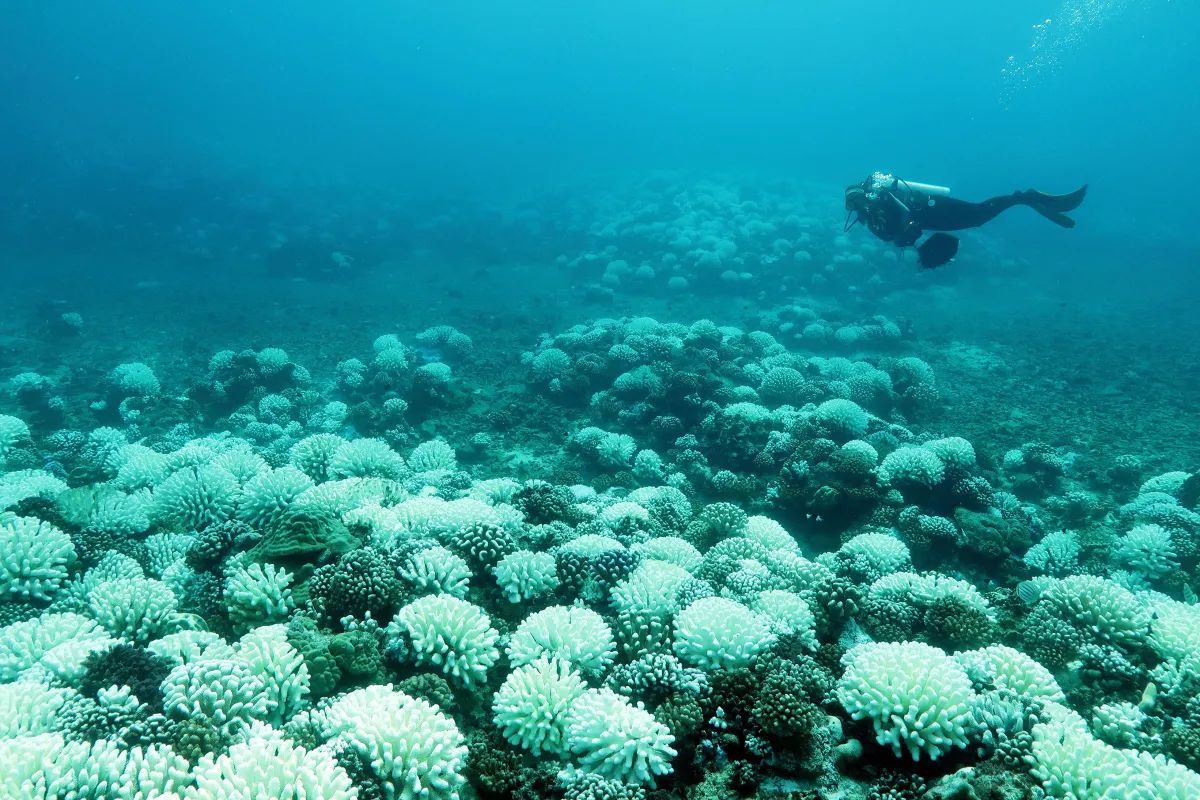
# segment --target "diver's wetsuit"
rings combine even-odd
[[[932,198],[932,204],[925,205],[915,212],[915,219],[924,230],[939,231],[957,231],[981,226],[1015,205],[1026,205],[1035,208],[1042,204],[1038,199],[1038,193],[1030,191],[995,197],[981,202],[970,202],[951,197]],[[1064,215],[1057,214],[1063,221],[1058,223],[1066,227],[1074,227],[1074,221]]]
[[[926,231],[957,231],[981,226],[1015,205],[1027,206],[1062,227],[1071,228],[1076,223],[1064,213],[1072,210],[1083,201],[1087,185],[1069,194],[1056,196],[1032,190],[1020,191],[979,202],[970,202],[939,194],[928,194],[905,181],[876,172],[864,182],[847,189],[847,206],[878,238],[901,247],[913,246]],[[936,234],[918,249],[922,266],[928,268],[940,266],[950,260],[957,251],[957,238]]]

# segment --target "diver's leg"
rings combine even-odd
[[[949,231],[978,227],[990,221],[1007,209],[1015,205],[1032,203],[1022,191],[1010,195],[1000,196],[976,203],[949,197],[941,197],[933,198],[933,205],[921,209],[919,220],[921,227],[926,230]]]
[[[1047,219],[1062,227],[1071,228],[1075,226],[1075,221],[1064,213],[1074,209],[1083,201],[1087,187],[1086,186],[1067,195],[1050,195],[1033,190],[1019,191],[1009,195],[994,197],[982,202],[975,203],[947,197],[934,198],[934,204],[921,209],[919,221],[923,230],[950,231],[978,227],[990,221],[1006,210],[1016,205],[1028,206]]]

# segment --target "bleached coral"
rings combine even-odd
[[[663,561],[675,565],[693,573],[699,568],[703,561],[703,555],[692,543],[679,537],[670,536],[652,538],[647,541],[634,545],[632,549],[647,558]]]
[[[459,800],[459,788],[466,781],[463,772],[466,765],[467,747],[455,723],[435,706],[420,698],[414,698],[396,691],[388,684],[358,689],[340,698],[321,714],[321,723],[326,736],[336,736],[347,742],[382,781],[389,800]]]
[[[572,705],[585,691],[586,685],[566,661],[541,657],[514,669],[496,694],[493,703],[494,721],[508,741],[539,756],[544,751],[561,756],[566,750],[566,724]]]
[[[233,658],[220,659],[206,659],[182,664],[173,668],[162,684],[164,710],[167,715],[179,719],[199,718],[207,723],[228,733],[235,733],[253,720],[265,721],[278,712],[278,702],[267,695],[264,681],[257,676],[251,666]]]
[[[407,473],[407,467],[403,458],[384,441],[377,439],[358,439],[341,444],[328,460],[328,471],[330,476],[339,478],[360,477],[375,477],[391,479],[402,479]]]
[[[150,512],[152,521],[169,528],[185,531],[201,530],[208,525],[226,520],[233,516],[241,488],[233,474],[221,467],[209,464],[203,464],[198,466],[188,466],[176,471],[155,488]]]
[[[408,465],[412,471],[419,473],[441,470],[455,470],[457,466],[455,450],[444,441],[435,439],[423,443],[417,446],[409,456]]]
[[[734,601],[718,597],[698,599],[680,612],[675,618],[673,651],[685,662],[706,670],[733,669],[750,665],[776,641],[776,634],[772,632],[770,618]]]
[[[98,584],[88,593],[88,606],[93,617],[114,637],[123,638],[136,643],[143,644],[167,631],[173,620],[177,607],[177,600],[169,588],[160,581],[143,578],[119,578]]]
[[[1025,564],[1035,570],[1054,577],[1064,577],[1076,571],[1078,567],[1078,559],[1082,549],[1077,536],[1074,532],[1064,530],[1049,533],[1039,542],[1027,550],[1024,557]]]
[[[50,600],[59,590],[68,577],[69,570],[76,560],[76,551],[71,539],[55,526],[32,517],[17,517],[7,521],[0,517],[0,597],[12,600]]]
[[[757,515],[748,518],[742,534],[745,538],[758,543],[770,550],[780,550],[799,551],[799,546],[795,539],[781,524],[765,516]]]
[[[472,573],[466,561],[445,547],[437,546],[417,552],[410,556],[398,572],[399,576],[410,582],[418,591],[438,594],[447,594],[459,598],[465,598]]]
[[[954,656],[975,683],[990,684],[997,689],[1006,689],[1031,699],[1065,702],[1065,696],[1051,672],[1026,654],[1004,645],[993,645],[978,650],[962,652]]]
[[[975,695],[968,677],[960,665],[940,650],[922,643],[901,643],[870,643],[858,645],[842,658],[846,668],[837,688],[838,700],[854,720],[868,718],[872,721],[878,743],[891,747],[898,757],[906,750],[913,761],[919,761],[922,753],[934,761],[954,748],[966,748],[968,731],[973,725],[972,703]]]
[[[350,777],[328,748],[318,748],[310,751],[291,742],[276,731],[261,725],[250,727],[247,740],[232,745],[226,754],[202,756],[193,771],[196,786],[189,786],[184,795],[187,800],[249,800],[253,797],[284,797],[307,800],[356,800],[358,793]]]
[[[912,570],[911,554],[907,545],[895,536],[884,533],[870,532],[855,536],[841,546],[838,552],[845,555],[852,561],[860,563],[868,578],[874,580],[891,573]]]
[[[878,476],[883,483],[900,487],[910,484],[931,488],[941,482],[945,475],[945,464],[932,450],[915,447],[905,447],[896,450],[888,455],[878,469]]]
[[[242,488],[238,508],[238,517],[258,530],[268,531],[285,513],[291,502],[315,484],[302,470],[289,466],[256,475],[248,480]]]
[[[677,753],[671,746],[675,738],[666,726],[659,722],[639,704],[635,706],[609,689],[589,689],[573,702],[566,719],[567,747],[584,771],[630,784],[654,786],[656,777],[673,772],[671,761]]]
[[[585,607],[552,606],[529,616],[520,624],[512,636],[506,651],[514,666],[528,664],[543,656],[554,657],[578,668],[586,673],[600,674],[611,664],[615,656],[615,643],[609,626],[597,612]]]
[[[302,655],[288,642],[285,625],[272,625],[257,628],[241,638],[234,648],[236,660],[248,667],[251,674],[262,682],[270,712],[265,721],[273,725],[282,725],[308,705],[311,681],[309,671]]]
[[[78,695],[69,689],[51,687],[39,681],[0,684],[0,739],[23,735],[33,735],[53,732],[60,729],[58,713],[70,697]]]
[[[550,553],[519,550],[508,554],[499,560],[493,569],[497,582],[509,602],[518,603],[544,595],[556,589],[560,585],[555,558]]]
[[[177,753],[168,745],[158,744],[128,748],[114,740],[101,739],[94,742],[69,742],[44,769],[50,798],[98,798],[119,797],[131,800],[150,800],[175,797],[191,782],[188,760]]]
[[[1125,647],[1135,647],[1146,639],[1150,628],[1150,615],[1144,605],[1130,592],[1108,579],[1087,575],[1075,575],[1049,582],[1040,594],[1040,602],[1045,604],[1061,618],[1073,624],[1099,643],[1109,643]]]
[[[235,628],[244,629],[254,625],[268,624],[285,621],[295,606],[290,587],[293,575],[273,564],[251,563],[234,567],[227,574],[223,596],[230,619]]]
[[[1117,563],[1128,567],[1149,580],[1154,580],[1162,577],[1180,566],[1170,532],[1162,526],[1155,524],[1142,524],[1134,527],[1119,540],[1119,544],[1114,556]]]
[[[448,594],[425,596],[405,606],[397,615],[397,619],[410,636],[419,661],[441,666],[443,672],[458,679],[468,686],[486,680],[487,671],[500,656],[495,646],[500,634],[491,626],[489,618],[479,607]]]
[[[751,608],[768,618],[771,631],[779,636],[793,636],[811,650],[816,650],[818,646],[815,628],[815,619],[805,600],[797,594],[790,591],[778,589],[771,589],[760,592],[751,602]]]

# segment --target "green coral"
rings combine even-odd
[[[363,619],[368,613],[376,620],[388,620],[401,605],[401,588],[394,565],[372,548],[360,548],[344,554],[334,563],[317,568],[309,582],[309,596],[315,606],[323,611],[329,620],[337,621],[347,616]]]
[[[449,537],[448,547],[477,567],[488,570],[502,557],[518,549],[516,541],[506,529],[490,522],[478,521],[462,526]]]
[[[793,655],[786,658],[773,654],[764,654],[755,665],[756,674],[765,679],[778,678],[798,691],[810,702],[814,704],[822,703],[835,686],[836,680],[833,672],[810,656],[802,654]]]
[[[1166,754],[1177,761],[1193,770],[1200,771],[1200,728],[1175,725],[1163,735],[1163,748]]]
[[[230,520],[209,526],[195,534],[186,554],[186,563],[196,571],[212,570],[220,564],[238,541],[252,538],[256,532],[246,523],[239,520]]]
[[[571,521],[574,517],[574,498],[569,488],[536,481],[525,486],[514,495],[513,505],[524,514],[526,522],[531,525],[548,524],[558,521]]]
[[[454,708],[455,698],[446,680],[439,675],[426,673],[407,678],[396,685],[398,691],[413,697],[418,697],[426,700],[448,713]]]
[[[161,734],[163,743],[169,744],[175,752],[187,759],[190,763],[195,764],[201,757],[208,756],[215,757],[227,751],[232,741],[231,736],[221,728],[213,725],[198,716],[182,720],[169,720]]]
[[[384,662],[377,638],[366,630],[354,630],[330,636],[327,649],[343,675],[367,680],[372,683],[378,682],[377,678],[382,677]]]
[[[1047,605],[1039,604],[1026,617],[1019,629],[1019,634],[1023,642],[1022,650],[1037,662],[1050,669],[1061,669],[1076,658],[1079,648],[1084,644],[1084,637],[1076,627],[1058,616]]]
[[[95,566],[108,551],[115,551],[141,562],[146,561],[146,549],[143,541],[130,536],[125,532],[101,529],[90,525],[69,535],[83,567]]]
[[[62,705],[55,713],[55,727],[60,729],[67,740],[81,742],[89,742],[100,739],[117,737],[122,728],[132,723],[140,716],[136,710],[130,710],[122,706],[112,707],[103,706],[90,697],[77,694],[68,696]]]
[[[969,649],[990,643],[994,628],[994,621],[985,611],[953,596],[939,598],[924,612],[924,638],[932,644],[951,651]]]
[[[471,733],[466,740],[469,753],[469,765],[468,778],[482,798],[502,798],[516,800],[539,800],[553,795],[553,777],[544,764],[535,763],[531,766],[520,752],[516,752],[494,729]]]
[[[85,671],[79,683],[79,690],[84,696],[95,698],[100,690],[112,687],[129,686],[134,696],[155,711],[162,711],[162,693],[160,686],[174,666],[170,660],[154,654],[143,648],[125,644],[120,644],[107,650],[90,653],[84,660]]]
[[[795,685],[784,672],[773,672],[763,681],[751,714],[752,719],[765,734],[780,739],[793,740],[788,743],[795,746],[797,738],[805,738],[822,725],[824,716],[823,712],[809,700],[802,686]]]
[[[759,677],[748,667],[729,670],[721,670],[713,673],[710,679],[712,688],[711,694],[705,700],[705,713],[715,712],[717,708],[723,709],[727,717],[745,716],[754,708],[760,683]]]
[[[1003,560],[1007,552],[1011,550],[1022,552],[1032,544],[1032,540],[1026,527],[1020,525],[1014,521],[986,513],[981,513],[960,508],[955,511],[954,518],[959,527],[968,548],[991,560],[998,562]]]
[[[339,766],[344,769],[354,785],[358,789],[357,800],[384,800],[388,795],[384,783],[375,772],[370,762],[366,760],[352,744],[343,740],[339,739],[333,742],[333,752]]]
[[[293,504],[249,553],[252,560],[278,562],[290,559],[303,559],[319,557],[324,554],[342,554],[359,547],[360,543],[338,519],[328,512]]]
[[[302,655],[310,675],[310,689],[312,697],[316,699],[332,695],[335,691],[342,677],[342,672],[334,655],[330,652],[329,637],[320,631],[316,621],[310,617],[298,614],[289,623],[287,631],[288,642]]]
[[[868,633],[877,641],[906,641],[912,639],[922,620],[922,612],[907,602],[898,602],[888,599],[867,598],[864,602],[863,614],[859,620]]]
[[[736,760],[729,765],[729,787],[740,795],[747,796],[755,794],[758,790],[762,779],[760,774],[753,764],[746,760]]]
[[[689,737],[697,733],[704,724],[704,713],[699,701],[694,695],[681,692],[670,696],[655,708],[653,714],[656,719],[668,727],[677,740]]]
[[[806,590],[801,593],[814,615],[818,636],[823,638],[831,635],[848,619],[856,613],[862,600],[862,594],[857,585],[846,579],[830,573],[818,578],[810,583]]]

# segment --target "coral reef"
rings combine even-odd
[[[242,797],[247,786],[294,787],[307,798],[761,798],[1098,797],[1112,785],[1133,799],[1200,795],[1200,489],[1192,462],[1073,446],[1068,439],[953,424],[954,363],[907,321],[819,301],[799,290],[728,314],[713,298],[805,274],[816,287],[839,275],[869,281],[885,256],[837,236],[830,221],[771,195],[738,202],[716,187],[687,186],[672,195],[678,216],[659,226],[613,220],[566,246],[560,261],[596,311],[622,295],[712,300],[712,314],[580,315],[496,340],[479,321],[361,330],[332,356],[229,339],[197,359],[117,356],[66,381],[26,369],[7,375],[0,426],[0,794],[17,797]],[[95,329],[63,321],[80,340]]]

